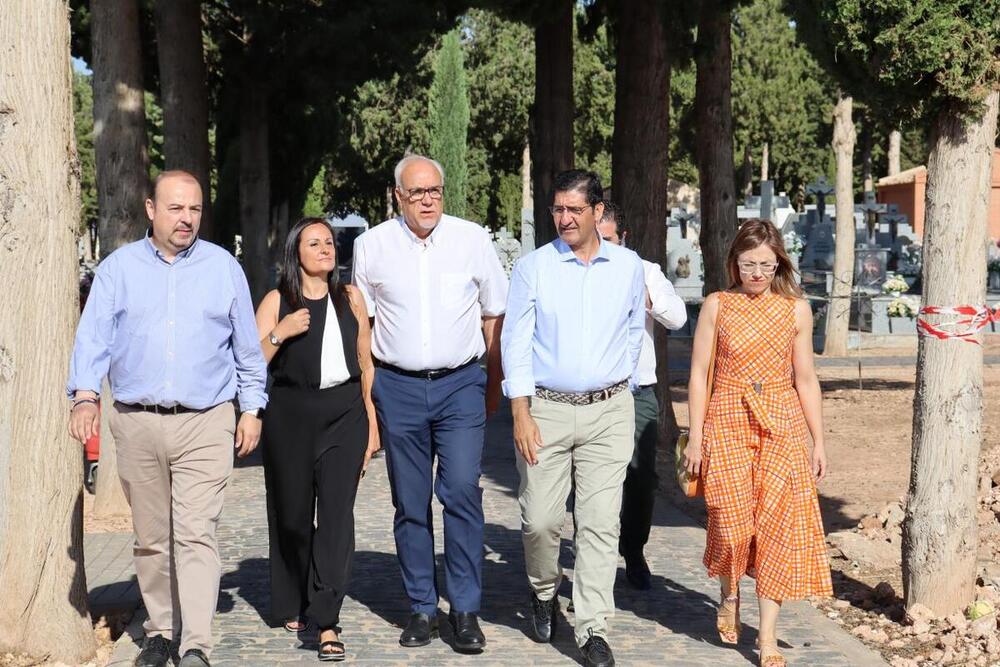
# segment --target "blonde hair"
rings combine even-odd
[[[799,298],[804,293],[795,279],[796,272],[785,250],[782,235],[769,220],[753,218],[745,221],[740,228],[729,249],[726,263],[730,282],[729,289],[740,286],[742,282],[738,264],[738,255],[765,245],[775,254],[778,265],[771,283],[771,291],[782,296],[790,298]]]

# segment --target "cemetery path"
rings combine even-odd
[[[573,616],[565,611],[553,645],[536,644],[526,635],[527,623],[524,613],[528,598],[516,496],[517,478],[511,436],[510,412],[506,408],[490,422],[483,464],[484,501],[486,521],[482,622],[489,644],[482,656],[471,657],[455,653],[448,643],[450,632],[443,621],[443,637],[425,648],[405,649],[398,646],[399,626],[409,614],[395,556],[392,532],[392,507],[383,457],[373,461],[360,490],[356,506],[356,552],[352,584],[342,612],[343,635],[350,661],[376,665],[504,664],[579,664],[580,657],[565,619]],[[658,502],[647,553],[653,574],[654,590],[640,593],[627,586],[620,563],[615,592],[618,611],[612,622],[610,642],[620,665],[756,665],[754,643],[758,621],[751,582],[745,581],[743,590],[746,631],[739,648],[722,648],[713,627],[718,588],[700,565],[705,531],[663,495]],[[262,469],[257,456],[234,470],[219,531],[224,573],[215,630],[218,642],[212,657],[215,666],[315,663],[315,630],[297,637],[264,622],[269,605],[266,524]],[[853,667],[886,663],[805,601],[787,604],[783,612],[780,636],[791,664]],[[135,642],[141,637],[141,610],[116,648],[111,665],[129,665],[139,649]],[[564,528],[563,560],[572,578],[571,521],[568,515]],[[566,583],[559,593],[564,611],[571,584]],[[438,529],[437,550],[440,559],[442,538]]]

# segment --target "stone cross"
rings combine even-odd
[[[690,212],[685,208],[672,208],[670,216],[670,221],[674,221],[678,223],[680,227],[682,240],[687,238],[688,222],[696,217],[695,213]]]
[[[817,217],[818,222],[822,222],[825,214],[825,197],[834,193],[835,189],[826,179],[825,175],[821,175],[815,182],[806,186],[806,193],[816,195],[817,201]]]
[[[904,214],[893,212],[881,214],[879,220],[888,224],[891,242],[894,244],[897,240],[899,224],[908,222],[908,217]]]
[[[878,216],[887,211],[887,205],[878,203],[875,198],[875,193],[867,190],[864,194],[864,203],[857,208],[866,214],[868,234],[867,244],[872,247],[877,245],[876,238],[876,234],[878,227]]]

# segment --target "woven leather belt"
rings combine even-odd
[[[159,405],[131,404],[115,401],[115,407],[124,408],[129,410],[136,411],[152,412],[158,414],[179,414],[195,412],[202,412],[203,410],[178,405],[171,407],[167,407]]]
[[[400,368],[390,364],[374,359],[375,366],[401,375],[428,380],[434,380],[442,378],[468,367],[478,362],[476,358],[454,368],[435,369],[414,371]]]
[[[589,392],[563,392],[537,387],[535,391],[535,396],[542,399],[576,406],[589,405],[606,400],[620,393],[628,388],[628,379],[620,382],[603,389]]]

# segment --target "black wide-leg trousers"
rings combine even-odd
[[[276,625],[305,615],[321,628],[338,628],[340,611],[349,581],[354,549],[354,505],[367,442],[367,420],[359,383],[353,382],[322,390],[310,390],[273,387],[264,419],[263,452],[270,544],[271,620]]]

